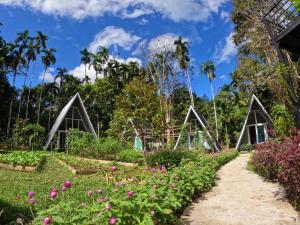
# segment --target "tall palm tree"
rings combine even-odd
[[[104,71],[104,67],[107,62],[109,58],[109,54],[108,49],[104,47],[100,47],[100,48],[96,53],[92,55],[92,61],[90,65],[91,67],[91,64],[94,68],[96,72],[96,79],[98,78],[98,74],[99,74]]]
[[[185,78],[187,82],[189,93],[190,95],[191,105],[194,106],[194,101],[191,83],[189,72],[189,62],[190,64],[189,52],[188,47],[189,49],[189,43],[185,41],[183,41],[181,36],[179,36],[179,37],[174,43],[176,47],[176,51],[175,51],[179,66],[183,70],[185,74]]]
[[[210,83],[214,108],[215,125],[216,127],[216,138],[218,142],[218,125],[217,116],[215,100],[213,87],[212,82],[212,81],[216,79],[216,77],[215,72],[216,68],[213,62],[214,61],[208,60],[200,66],[200,74],[202,75],[206,75]]]
[[[55,64],[56,60],[54,53],[56,52],[56,50],[52,48],[50,49],[43,50],[44,54],[42,57],[42,62],[44,66],[44,72],[42,80],[41,88],[39,96],[38,109],[37,120],[37,124],[39,124],[40,118],[41,103],[42,99],[43,88],[44,86],[45,76],[48,69],[51,65]]]
[[[18,74],[20,69],[25,65],[25,60],[23,56],[23,48],[19,46],[20,45],[16,42],[14,43],[9,44],[10,54],[9,52],[8,61],[9,67],[11,68],[13,76],[13,86],[15,90],[15,83],[17,75]],[[12,114],[13,101],[15,96],[14,97],[14,92],[11,97],[11,99],[9,109],[8,121],[7,130],[7,134],[9,134],[10,130]]]
[[[91,53],[86,49],[88,48],[84,48],[84,49],[80,51],[81,55],[81,63],[83,63],[85,67],[85,76],[84,81],[85,83],[89,81],[89,77],[87,75],[87,65],[91,63]]]
[[[54,79],[56,83],[56,80],[59,80],[59,87],[61,88],[63,84],[65,77],[67,74],[65,74],[69,71],[65,68],[60,68],[62,67],[58,68],[57,69],[57,73]]]
[[[46,41],[48,40],[48,36],[43,34],[41,31],[38,31],[36,37],[32,38],[32,42],[33,46],[32,45],[35,55],[35,57],[31,60],[35,63],[34,64],[32,72],[33,74],[34,72],[37,59],[37,57],[41,52],[41,51],[46,49]],[[30,98],[30,96],[32,85],[31,86],[32,82],[31,80],[29,88],[29,92],[26,105],[26,118],[25,116],[26,120],[28,115],[28,110]],[[31,77],[32,79],[32,76]]]

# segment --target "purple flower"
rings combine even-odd
[[[117,171],[118,170],[117,166],[112,166],[112,168],[111,168],[113,172]]]
[[[65,181],[64,184],[65,189],[66,188],[70,188],[72,184],[71,183],[70,181]]]
[[[30,205],[34,205],[35,204],[35,200],[32,198],[31,197],[28,201],[28,202]]]
[[[116,217],[112,216],[109,220],[109,224],[113,225],[116,224],[117,221]]]
[[[51,192],[58,192],[57,188],[53,188],[52,187]]]
[[[132,198],[134,194],[134,192],[133,191],[129,191],[127,194],[129,198]]]
[[[30,198],[33,198],[34,196],[34,192],[28,192],[27,196]]]
[[[103,198],[97,198],[97,202],[100,203],[102,203],[104,201]]]
[[[109,212],[112,208],[112,207],[109,203],[107,206],[106,204],[106,208]]]
[[[67,188],[66,187],[62,187],[62,192],[66,192],[67,190]]]
[[[50,217],[45,217],[43,221],[43,224],[45,225],[49,225],[53,222],[52,221]]]
[[[166,169],[164,165],[162,165],[161,169],[161,173],[165,173],[166,171]]]
[[[51,191],[49,194],[50,198],[55,199],[57,196],[57,192],[55,191]]]
[[[89,197],[93,195],[94,192],[91,190],[90,189],[87,193],[87,194]]]

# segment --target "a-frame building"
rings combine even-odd
[[[189,125],[187,133],[187,139],[186,141],[189,149],[191,150],[196,148],[195,140],[198,139],[199,144],[206,149],[221,151],[222,149],[220,144],[216,141],[214,141],[212,137],[207,128],[208,124],[202,113],[198,112],[193,106],[190,106],[183,125],[186,126],[187,124]],[[183,138],[181,134],[180,134],[177,140],[174,148],[175,150],[178,148],[182,138]]]
[[[253,95],[249,106],[246,118],[236,146],[236,150],[240,149],[241,146],[249,144],[252,145],[263,143],[269,139],[268,131],[269,129],[273,129],[274,126],[272,121],[270,117],[265,109],[259,100],[255,95]]]
[[[68,103],[62,110],[51,129],[48,135],[44,148],[46,150],[55,146],[56,149],[64,149],[66,142],[66,136],[69,129],[78,129],[86,132],[90,132],[96,138],[97,136],[89,117],[79,94],[78,92]],[[57,134],[57,139],[54,140],[55,134]]]

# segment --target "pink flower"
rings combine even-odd
[[[97,191],[98,194],[102,194],[103,191],[100,189],[98,190]]]
[[[32,198],[31,197],[28,201],[28,202],[30,205],[34,205],[35,204],[35,200]]]
[[[129,191],[127,194],[129,198],[132,198],[134,194],[134,192],[133,191]]]
[[[67,190],[67,188],[66,187],[62,187],[62,192],[66,192]]]
[[[164,165],[162,165],[161,169],[161,173],[165,173],[166,171],[166,169]]]
[[[50,198],[55,199],[57,196],[57,192],[56,191],[52,191],[49,193],[50,197]]]
[[[30,198],[33,198],[34,196],[34,192],[28,192],[27,196]]]
[[[113,172],[117,171],[118,170],[117,166],[112,166],[112,168],[111,168]]]
[[[152,187],[153,189],[157,189],[158,187],[155,183]]]
[[[103,198],[98,198],[97,201],[98,203],[102,203],[103,202]]]
[[[155,215],[155,211],[154,210],[150,210],[150,215],[153,216]]]
[[[106,208],[109,212],[112,208],[112,207],[109,203],[107,206],[106,204]]]
[[[58,192],[57,188],[52,188],[51,191],[54,192]]]
[[[71,183],[70,181],[65,181],[64,184],[65,189],[66,188],[70,188],[72,184]]]
[[[89,197],[93,195],[94,192],[91,190],[90,189],[87,193],[87,194]]]
[[[49,225],[53,222],[52,221],[50,217],[45,217],[43,221],[43,224],[45,225]]]
[[[16,195],[16,200],[20,200],[21,198],[19,194],[17,197]]]
[[[112,216],[109,220],[109,224],[113,225],[116,224],[117,221],[116,217]]]

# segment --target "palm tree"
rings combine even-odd
[[[39,97],[38,108],[37,120],[37,124],[39,124],[40,116],[41,103],[42,97],[43,89],[45,78],[46,73],[48,69],[51,65],[55,64],[56,60],[54,53],[56,52],[56,50],[52,48],[50,49],[43,50],[44,54],[42,57],[42,62],[44,66],[44,72],[42,80],[41,89]]]
[[[46,49],[46,41],[48,40],[48,36],[43,34],[42,32],[38,31],[36,37],[32,38],[32,45],[35,56],[32,60],[33,62],[34,60],[34,64],[32,73],[34,73],[37,57],[41,52],[41,51]],[[29,92],[26,105],[26,118],[25,116],[26,120],[28,115],[28,110],[30,98],[31,89],[32,85],[32,80],[30,83]],[[30,44],[29,45],[30,47]],[[32,79],[32,76],[31,77]]]
[[[189,71],[189,62],[190,64],[189,52],[188,47],[189,49],[189,43],[185,41],[183,41],[181,36],[179,36],[179,37],[174,43],[176,47],[176,55],[179,65],[182,70],[184,70],[185,75],[185,79],[186,79],[190,96],[191,104],[193,107],[194,105],[194,101],[191,83],[189,74],[188,69]]]
[[[84,48],[84,49],[80,51],[81,55],[81,63],[83,63],[85,67],[85,76],[84,81],[85,83],[89,81],[89,77],[87,75],[87,65],[91,63],[91,53],[86,49],[88,48]]]
[[[200,66],[200,74],[202,75],[206,75],[210,83],[214,108],[215,125],[216,127],[216,138],[218,142],[218,125],[217,116],[215,100],[213,87],[212,82],[212,81],[216,79],[216,77],[215,72],[216,68],[213,62],[214,61],[208,60]]]
[[[104,71],[104,67],[107,62],[109,58],[109,54],[108,49],[104,47],[100,47],[100,48],[97,52],[97,53],[92,55],[92,64],[91,62],[90,66],[92,65],[94,68],[96,72],[96,79],[98,78],[98,74],[99,74]]]
[[[57,78],[58,80],[59,78],[59,87],[61,88],[63,84],[64,80],[64,79],[67,74],[65,74],[69,71],[65,68],[60,68],[62,67],[58,68],[57,69],[57,74],[54,79],[56,83]]]
[[[15,85],[16,77],[19,72],[20,66],[21,68],[24,64],[25,66],[25,60],[23,56],[23,48],[20,47],[16,41],[15,43],[9,44],[10,54],[9,52],[8,60],[8,64],[12,71],[13,75],[13,86],[15,90]],[[10,130],[11,123],[12,111],[14,97],[14,93],[13,92],[11,99],[9,108],[9,112],[7,130],[7,134],[9,134]]]

